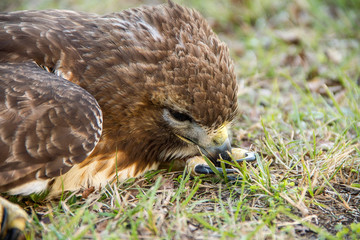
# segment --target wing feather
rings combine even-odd
[[[75,84],[53,74],[45,71],[34,63],[0,63],[0,191],[5,191],[12,187],[21,185],[27,181],[39,179],[47,179],[55,177],[66,172],[75,164],[82,162],[95,147],[100,138],[102,127],[102,112],[96,100],[87,91]]]

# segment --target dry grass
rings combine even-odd
[[[223,239],[235,238],[254,239],[360,239],[360,88],[360,33],[359,28],[360,4],[355,0],[272,1],[230,0],[215,1],[185,0],[183,4],[194,7],[203,12],[215,29],[231,48],[240,86],[239,97],[242,112],[233,126],[233,144],[259,152],[260,160],[254,164],[235,166],[244,180],[229,183],[217,178],[193,178],[182,172],[170,173],[163,171],[150,173],[143,178],[130,180],[126,183],[110,186],[99,192],[89,189],[85,192],[69,194],[61,200],[48,203],[39,201],[37,195],[30,199],[18,199],[33,215],[33,221],[27,229],[28,238],[61,239]],[[124,1],[114,3],[107,1],[100,7],[93,1],[62,2],[62,6],[88,11],[107,12],[109,3],[117,7]],[[21,7],[46,8],[54,3],[35,6],[33,0]],[[139,5],[137,1],[122,6]]]

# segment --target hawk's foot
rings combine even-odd
[[[189,171],[193,174],[191,175],[210,174],[216,174],[213,170],[207,163],[202,156],[196,156],[187,160],[186,164],[188,168],[188,172]],[[244,161],[251,162],[249,161],[254,161],[256,160],[256,156],[254,152],[250,152],[246,150],[239,148],[233,148],[232,151],[232,155],[233,159],[239,163]],[[225,168],[225,173],[228,174],[235,173],[235,170],[230,168]],[[224,174],[224,170],[222,168],[213,166],[220,174]]]
[[[7,239],[12,240],[25,239],[23,232],[25,228],[26,223],[28,219],[28,216],[24,210],[19,206],[1,197],[0,198],[0,239]]]

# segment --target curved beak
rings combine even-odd
[[[218,159],[222,158],[222,159],[226,160],[231,161],[231,157],[230,157],[229,153],[231,153],[231,145],[229,139],[227,138],[221,145],[206,147],[199,146],[202,153],[203,154],[216,165],[218,165]]]
[[[231,147],[230,141],[228,137],[227,129],[226,125],[222,126],[215,134],[209,135],[204,131],[202,131],[195,137],[187,136],[183,136],[176,134],[180,139],[190,144],[197,145],[202,154],[203,154],[212,162],[217,166],[219,166],[219,159],[221,158],[225,160],[232,161],[230,156],[232,148]]]

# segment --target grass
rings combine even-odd
[[[218,178],[192,178],[184,172],[173,172],[159,171],[150,173],[143,177],[91,193],[91,189],[85,194],[68,194],[60,201],[46,202],[36,199],[19,200],[34,217],[27,229],[27,238],[60,239],[260,239],[360,239],[360,233],[360,58],[360,3],[355,0],[270,1],[232,0],[211,1],[183,0],[182,4],[198,9],[206,16],[217,33],[230,47],[240,87],[239,94],[241,113],[233,126],[233,144],[259,153],[261,159],[258,163],[234,165],[244,180],[227,183]],[[106,1],[100,6],[94,1],[79,1],[43,2],[38,6],[34,0],[21,4],[20,8],[33,8],[64,7],[101,13],[139,4],[138,2]]]

